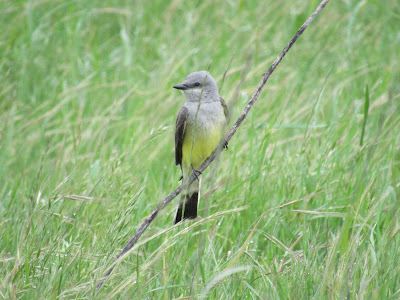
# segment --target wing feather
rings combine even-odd
[[[227,105],[223,98],[221,97],[220,96],[220,101],[224,111],[224,113],[227,123],[228,124],[230,120],[229,110]]]
[[[188,115],[188,110],[186,107],[182,107],[180,111],[178,113],[176,121],[175,140],[175,159],[176,165],[182,165],[182,147],[185,135],[186,123]]]

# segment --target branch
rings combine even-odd
[[[296,33],[279,55],[275,60],[267,72],[263,74],[262,79],[257,87],[257,88],[243,111],[228,133],[225,139],[221,141],[220,145],[224,142],[228,143],[236,132],[239,127],[258,98],[265,84],[278,65],[286,54],[304,31],[326,5],[329,0],[323,0],[313,13],[305,22]],[[97,285],[97,290],[100,288],[112,271],[115,266],[115,263],[134,246],[143,233],[157,216],[160,211],[167,205],[178,195],[179,195],[183,188],[183,184],[181,184],[162,201],[143,222],[133,236],[113,262],[112,266],[103,276]],[[220,146],[207,158],[197,171],[201,173],[206,169],[222,150],[222,147]],[[196,177],[193,173],[189,179],[189,184],[193,182],[196,178]]]

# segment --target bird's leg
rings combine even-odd
[[[202,173],[194,168],[192,164],[191,163],[192,172],[196,178],[198,181],[199,179],[199,177]]]

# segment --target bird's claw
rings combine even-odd
[[[223,149],[228,150],[228,141],[226,140],[224,140],[223,147]]]
[[[192,174],[196,177],[197,180],[199,180],[199,177],[202,173],[194,168],[192,164],[191,166],[192,170]]]

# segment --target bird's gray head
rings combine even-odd
[[[215,81],[211,75],[206,71],[201,71],[192,73],[186,77],[182,84],[179,84],[172,87],[183,91],[185,97],[188,102],[198,102],[201,95],[201,102],[210,102],[219,101],[219,95],[217,86]]]

